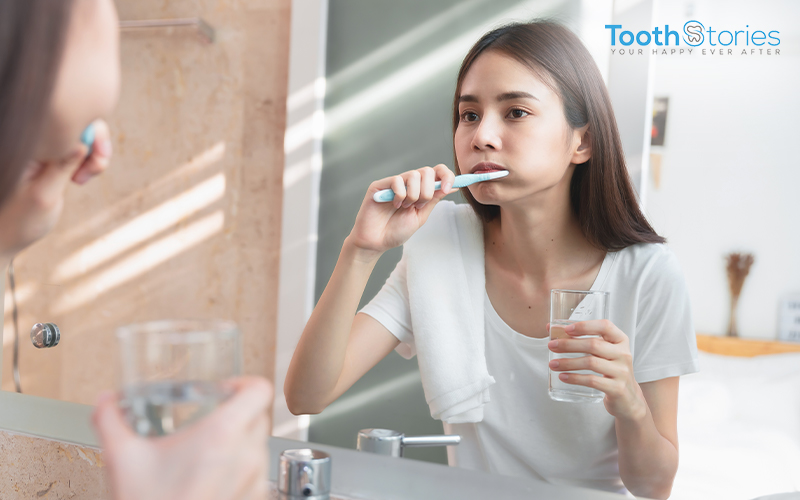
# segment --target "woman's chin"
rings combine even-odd
[[[504,197],[499,195],[494,189],[490,190],[484,189],[479,190],[471,191],[473,198],[479,203],[485,205],[500,205],[504,201]]]

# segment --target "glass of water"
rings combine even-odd
[[[117,334],[121,351],[121,405],[135,431],[142,436],[157,436],[169,434],[209,413],[232,394],[222,381],[241,374],[242,364],[241,334],[235,323],[228,321],[180,320],[166,320],[129,325],[119,328]]]
[[[550,340],[570,338],[585,338],[600,337],[596,335],[587,335],[575,337],[570,337],[563,328],[569,325],[582,321],[602,319],[608,319],[608,308],[610,293],[602,291],[584,291],[553,289],[551,293],[550,314]],[[604,398],[604,393],[598,390],[583,386],[571,384],[561,381],[559,377],[559,373],[598,374],[589,370],[580,370],[568,372],[560,372],[549,369],[549,394],[550,398],[557,401],[574,402],[602,402]],[[549,350],[549,360],[568,358],[577,358],[590,355],[585,353],[555,353]]]

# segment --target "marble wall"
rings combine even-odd
[[[109,497],[109,488],[104,472],[104,464],[100,450],[3,432],[0,432],[0,455],[3,459],[0,463],[0,499],[44,499],[97,500]]]

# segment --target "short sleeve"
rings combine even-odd
[[[406,359],[410,359],[416,355],[411,319],[407,281],[407,264],[405,254],[403,256],[377,295],[363,308],[359,312],[369,315],[380,323],[402,343],[395,350]]]
[[[638,302],[635,340],[633,344],[633,365],[635,379],[641,383],[698,372],[697,348],[689,294],[684,278],[676,257],[665,245],[659,245],[663,251],[657,253],[648,267],[643,273]]]

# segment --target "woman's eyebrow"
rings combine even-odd
[[[539,99],[533,95],[527,92],[523,91],[512,91],[497,95],[497,101],[500,102],[510,100],[525,98],[536,100],[538,101]],[[477,96],[469,94],[459,96],[458,103],[467,102],[472,102],[476,103],[480,101]]]
[[[521,91],[511,91],[513,92],[508,92],[498,95],[497,100],[499,102],[507,100],[512,100],[514,99],[527,98],[539,101],[540,100],[533,95],[527,92]]]

